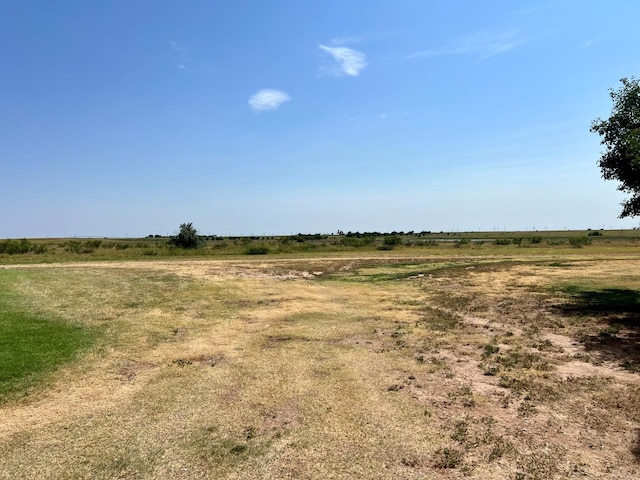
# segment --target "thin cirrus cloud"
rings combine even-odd
[[[367,66],[366,55],[360,51],[346,47],[341,46],[335,47],[331,47],[323,45],[319,45],[320,49],[328,53],[332,57],[335,62],[335,64],[326,71],[332,74],[338,76],[346,75],[351,76],[358,76],[361,70]]]
[[[406,57],[407,59],[424,58],[446,55],[472,55],[477,56],[477,60],[483,60],[514,49],[522,44],[526,42],[517,29],[493,31],[484,31],[454,39],[443,47],[416,52]]]
[[[176,55],[178,63],[175,67],[184,71],[187,67],[186,63],[187,64],[190,60],[187,54],[186,48],[175,41],[170,41],[169,44],[171,48]]]
[[[262,89],[251,96],[248,101],[250,108],[255,112],[261,112],[265,111],[276,110],[283,104],[291,100],[291,97],[285,92],[273,89]]]

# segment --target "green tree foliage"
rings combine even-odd
[[[617,90],[611,89],[610,94],[613,104],[612,112],[609,118],[605,120],[598,118],[592,122],[591,131],[596,133],[602,137],[601,144],[606,147],[600,158],[598,164],[602,172],[603,178],[607,180],[616,180],[620,183],[617,189],[632,196],[622,203],[621,218],[640,215],[640,81],[635,77],[621,79],[622,86]]]
[[[202,239],[198,235],[196,230],[192,223],[184,223],[180,225],[178,235],[170,238],[169,244],[185,249],[193,249],[202,247],[204,243]]]

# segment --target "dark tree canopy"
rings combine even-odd
[[[203,240],[199,237],[195,228],[192,223],[182,223],[179,228],[179,232],[177,236],[173,236],[169,241],[169,243],[183,249],[193,249],[201,247],[203,244]]]
[[[631,217],[640,215],[640,81],[633,77],[621,79],[622,86],[617,90],[611,89],[610,94],[613,104],[612,112],[609,118],[605,120],[599,118],[593,121],[590,130],[602,136],[601,143],[605,148],[598,162],[603,178],[607,180],[615,180],[620,182],[618,189],[632,196],[621,204],[623,208],[620,217]]]

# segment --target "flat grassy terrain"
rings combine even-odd
[[[391,251],[354,251],[217,258],[179,258],[124,261],[7,265],[0,272],[1,297],[13,310],[101,334],[34,384],[0,404],[0,478],[103,479],[121,478],[344,479],[464,478],[521,480],[579,478],[640,479],[640,249],[634,244],[532,247],[463,244],[459,246],[399,247]]]
[[[571,231],[461,232],[351,232],[336,234],[300,234],[285,236],[222,237],[214,236],[201,236],[203,248],[188,250],[178,248],[169,244],[169,237],[151,236],[144,238],[68,238],[12,239],[0,240],[0,264],[20,264],[89,261],[151,260],[178,258],[231,258],[252,255],[282,256],[286,257],[297,256],[304,258],[310,255],[367,255],[391,251],[404,256],[427,256],[431,257],[455,255],[487,256],[573,254],[578,249],[588,246],[592,254],[618,252],[622,249],[634,249],[640,246],[640,230],[588,230]]]
[[[15,273],[0,275],[0,404],[9,400],[15,395],[25,395],[39,383],[43,381],[46,375],[65,363],[72,361],[83,350],[89,347],[95,334],[79,323],[73,324],[53,318],[41,316],[28,310],[19,299],[8,293],[9,285],[16,277]]]

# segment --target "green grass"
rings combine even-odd
[[[84,327],[67,323],[58,319],[46,318],[23,309],[20,304],[20,299],[8,292],[7,285],[10,275],[1,275],[0,280],[0,403],[28,394],[35,387],[51,372],[61,365],[74,359],[80,351],[90,346],[95,336],[93,332]]]

